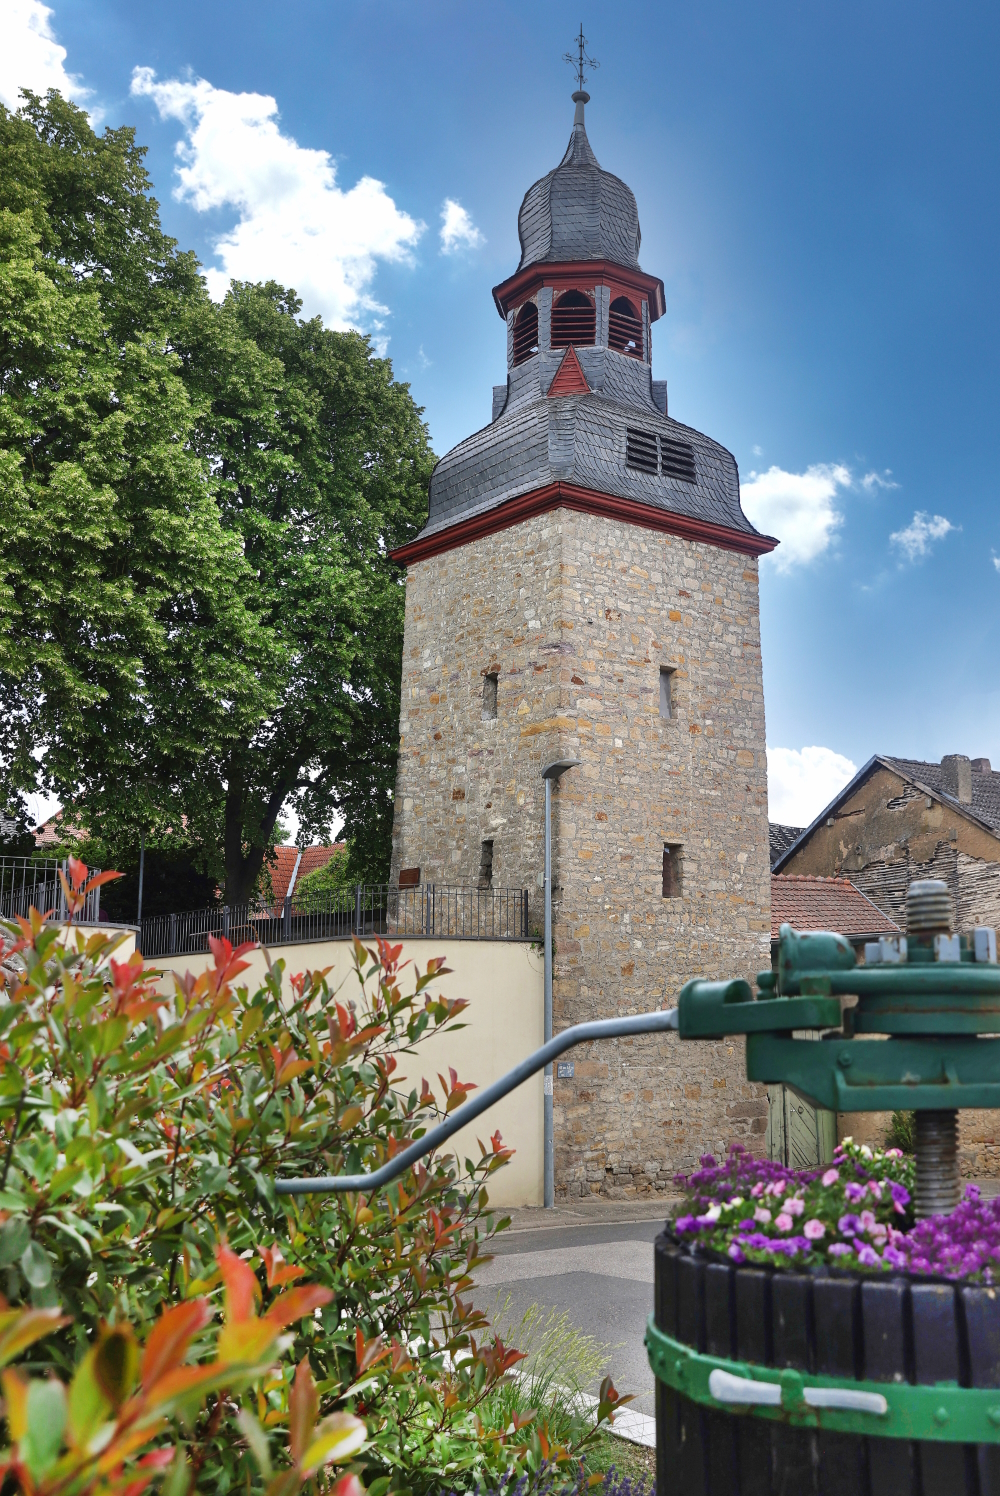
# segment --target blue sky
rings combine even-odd
[[[517,265],[516,213],[526,187],[559,161],[572,125],[571,73],[561,60],[581,20],[600,67],[589,84],[588,132],[599,161],[631,184],[639,202],[643,268],[665,280],[667,312],[654,331],[654,377],[669,379],[671,414],[725,443],[739,460],[746,511],[784,543],[762,567],[762,633],[773,817],[798,820],[817,812],[850,771],[876,751],[934,759],[955,751],[1000,761],[1000,512],[996,455],[999,382],[1000,11],[983,3],[954,8],[918,3],[611,5],[422,3],[138,5],[129,0],[5,0],[0,25],[0,98],[22,82],[72,88],[105,123],[136,125],[169,230],[201,256],[216,290],[234,273],[291,282],[333,325],[358,325],[375,334],[423,406],[438,454],[488,420],[492,383],[504,377],[504,330],[489,291]]]

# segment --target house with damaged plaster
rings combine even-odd
[[[946,880],[954,899],[958,929],[981,925],[1000,926],[1000,773],[992,770],[989,759],[950,754],[936,764],[875,754],[809,827],[802,829],[772,862],[774,873],[848,878],[896,925],[905,926],[905,895],[909,882],[923,877]],[[787,835],[790,828],[779,827],[774,830]]]
[[[957,929],[982,925],[1000,927],[1000,772],[993,771],[989,759],[952,754],[935,763],[875,755],[811,825],[788,838],[793,828],[772,827],[772,847],[778,842],[773,887],[789,874],[849,879],[888,919],[905,929],[905,897],[908,884],[918,878],[938,878],[946,881],[954,899]],[[968,1110],[959,1114],[962,1173],[975,1176],[1000,1174],[1000,1113]],[[870,1142],[880,1142],[890,1119],[875,1113],[848,1119],[853,1134]]]

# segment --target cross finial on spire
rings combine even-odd
[[[585,69],[596,70],[599,66],[599,62],[586,54],[587,39],[584,35],[581,21],[579,33],[576,39],[576,53],[567,51],[562,59],[576,69],[578,91],[583,92],[586,78]]]

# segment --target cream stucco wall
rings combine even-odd
[[[453,1066],[462,1081],[472,1081],[481,1088],[497,1079],[543,1042],[543,965],[540,951],[524,943],[505,941],[464,941],[435,938],[404,941],[403,959],[424,969],[430,957],[443,957],[451,973],[439,980],[442,995],[468,1000],[463,1029],[423,1038],[415,1055],[400,1057],[397,1088],[408,1090],[425,1076],[440,1095],[436,1076]],[[543,1204],[543,1086],[538,1074],[455,1136],[448,1146],[461,1157],[479,1158],[477,1137],[486,1142],[496,1129],[516,1152],[508,1165],[494,1175],[489,1190],[492,1203],[503,1208]],[[356,989],[350,941],[344,940],[272,947],[271,960],[283,958],[287,975],[329,967],[329,987],[350,996]],[[206,954],[159,958],[152,964],[163,970],[166,982],[172,972],[202,972],[210,960]],[[259,949],[249,954],[250,968],[239,980],[252,986],[260,981],[266,969],[264,953]],[[401,990],[407,991],[407,975],[404,971]]]

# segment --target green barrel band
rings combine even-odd
[[[856,1435],[975,1444],[1000,1443],[1000,1389],[964,1388],[954,1383],[923,1385],[872,1382],[813,1375],[795,1370],[781,1370],[700,1353],[659,1329],[650,1315],[645,1338],[650,1367],[658,1380],[696,1403],[737,1416],[752,1416],[804,1427]],[[708,1383],[714,1371],[751,1383],[763,1384],[761,1393],[773,1399],[770,1403],[740,1404],[715,1398]],[[806,1401],[807,1388],[830,1394],[865,1394],[873,1407],[884,1398],[885,1412],[812,1405]]]

